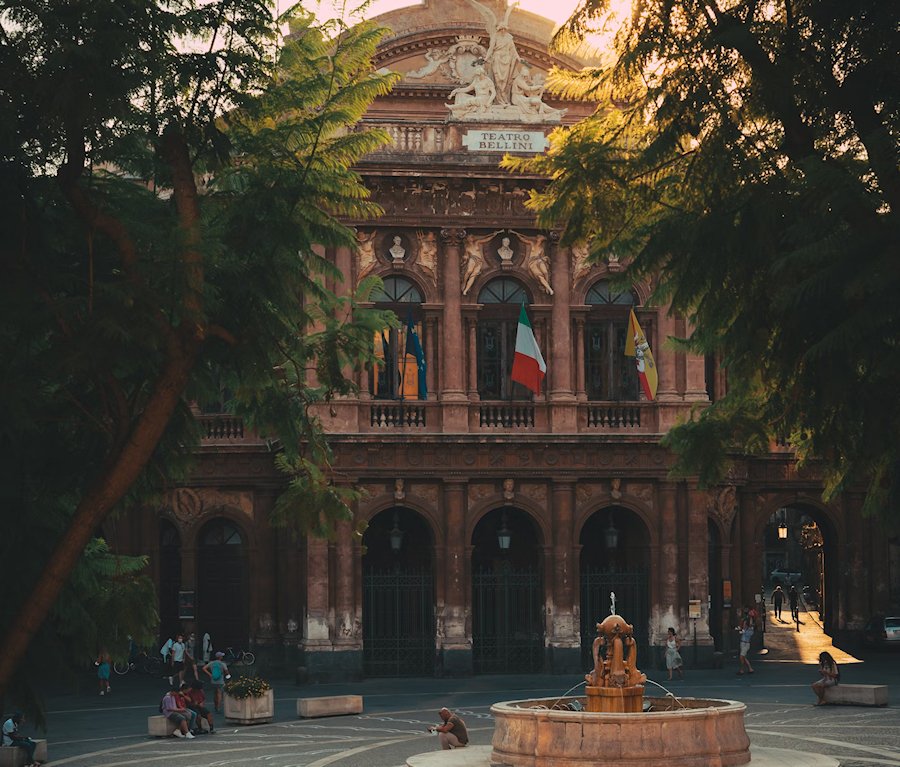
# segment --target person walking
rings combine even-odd
[[[746,673],[750,674],[754,674],[754,670],[749,660],[749,654],[751,642],[754,634],[754,626],[753,621],[749,618],[749,613],[745,611],[745,614],[740,624],[737,628],[740,634],[740,641],[739,670],[736,675],[744,675],[746,668]]]
[[[792,616],[792,620],[799,623],[799,595],[794,585],[791,585],[788,594],[788,598]]]
[[[110,657],[104,649],[99,655],[95,663],[97,670],[97,674],[99,686],[99,693],[101,697],[111,692],[110,683],[109,681],[111,668]]]
[[[438,732],[442,750],[446,750],[465,747],[468,742],[468,736],[466,727],[464,721],[458,716],[452,713],[448,708],[445,707],[440,709],[439,714],[443,724],[429,727],[428,732]]]
[[[776,585],[772,595],[772,601],[775,617],[779,622],[783,622],[781,616],[784,597],[785,596],[780,585]]]
[[[668,680],[673,680],[673,671],[677,672],[679,678],[683,678],[683,660],[680,654],[681,640],[673,627],[669,627],[666,642],[665,660],[668,673]]]
[[[177,674],[179,687],[184,681],[185,667],[185,656],[186,648],[183,635],[180,633],[176,635],[176,639],[172,646],[171,650],[173,674]]]
[[[811,686],[817,697],[817,701],[814,705],[819,706],[825,703],[824,699],[826,688],[838,685],[840,674],[837,664],[829,652],[821,652],[819,656],[819,667],[820,679],[813,683]]]

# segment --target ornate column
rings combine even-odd
[[[706,370],[705,357],[688,351],[685,355],[686,371],[686,388],[684,398],[687,401],[707,401],[708,397],[706,385]],[[688,324],[688,333],[694,332],[692,326]]]
[[[709,536],[707,514],[707,493],[689,491],[684,495],[687,508],[687,538],[686,542],[687,590],[688,599],[701,600],[701,618],[691,620],[692,635],[689,641],[694,642],[694,631],[696,631],[698,660],[711,659],[713,650],[713,640],[710,634],[709,598],[711,594],[709,579]]]
[[[675,363],[676,353],[665,348],[665,344],[668,337],[675,334],[673,319],[667,314],[668,307],[662,307],[657,316],[658,329],[656,343],[652,350],[657,363],[658,383],[657,400],[661,402],[672,401],[680,399],[676,387],[676,374]]]
[[[335,649],[362,651],[362,644],[359,628],[356,624],[355,577],[356,566],[353,539],[353,524],[347,520],[340,520],[336,526],[336,538],[334,546],[335,568]]]
[[[585,325],[585,321],[583,317],[577,317],[575,320],[575,359],[576,399],[580,402],[587,401],[587,397],[585,383],[585,343],[584,339]]]
[[[443,404],[443,427],[445,432],[464,432],[468,430],[468,399],[465,392],[463,360],[463,331],[461,311],[461,291],[460,258],[461,248],[466,232],[462,229],[443,229],[440,236],[444,242],[443,257],[443,278],[444,318],[441,361],[441,397]]]
[[[437,399],[435,360],[436,327],[437,319],[433,316],[427,316],[425,322],[426,344],[425,348],[426,366],[426,382],[429,399]]]
[[[467,334],[467,340],[466,361],[468,373],[467,395],[470,401],[479,401],[478,388],[477,365],[477,320],[474,316],[466,318]]]
[[[550,636],[552,673],[577,673],[581,668],[580,631],[574,612],[575,595],[578,584],[579,573],[574,545],[574,483],[570,481],[557,481],[552,484],[553,545],[552,550],[553,568],[552,597],[546,600],[550,614],[551,631]]]
[[[332,645],[330,638],[329,623],[329,571],[328,542],[324,539],[309,537],[306,542],[306,586],[307,590],[306,609],[303,619],[301,649],[301,658],[311,680],[330,677],[330,665]]]
[[[676,514],[676,486],[670,482],[664,482],[659,489],[660,512],[658,529],[660,542],[659,557],[660,603],[657,608],[660,618],[660,625],[677,625],[679,616],[677,607],[678,549]]]
[[[572,386],[572,347],[570,313],[571,276],[569,266],[569,250],[558,245],[553,246],[550,278],[553,291],[551,314],[551,334],[552,344],[549,350],[548,366],[550,375],[550,384],[549,388],[551,401],[574,401]]]
[[[472,674],[471,638],[467,633],[466,619],[468,604],[468,559],[466,555],[466,480],[444,482],[445,534],[446,541],[444,563],[445,602],[441,622],[443,629],[443,647],[442,656],[444,673],[451,676]]]

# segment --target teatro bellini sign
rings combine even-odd
[[[467,130],[463,137],[462,142],[470,151],[515,153],[540,153],[546,150],[548,144],[547,139],[542,131],[528,131],[498,130]]]

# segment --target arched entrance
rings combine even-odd
[[[825,633],[832,635],[837,612],[836,565],[837,551],[836,536],[832,523],[821,510],[809,504],[795,503],[778,509],[767,520],[764,533],[763,573],[769,595],[777,584],[786,592],[792,584],[801,594],[801,603],[806,610],[817,614]]]
[[[178,612],[178,600],[181,581],[181,541],[179,533],[175,526],[168,520],[161,520],[159,528],[159,612],[161,641],[176,634],[181,628]]]
[[[209,522],[201,529],[198,537],[197,576],[197,635],[210,634],[214,648],[224,650],[228,647],[248,649],[249,617],[248,551],[244,533],[236,524],[225,518],[217,518]]]
[[[542,671],[544,664],[544,623],[539,534],[530,516],[514,507],[503,507],[486,514],[478,523],[473,533],[472,572],[472,606],[473,670],[477,673],[525,673]]]
[[[363,536],[364,554],[362,559],[363,577],[363,669],[366,676],[389,677],[434,674],[435,661],[435,638],[432,536],[428,523],[417,513],[406,508],[396,507],[380,513],[371,520]]]
[[[639,658],[649,658],[649,534],[641,519],[625,507],[613,506],[595,512],[586,520],[580,535],[581,552],[580,573],[582,662],[585,668],[592,666],[591,647],[596,634],[596,624],[610,613],[611,593],[616,594],[615,610],[634,626]]]

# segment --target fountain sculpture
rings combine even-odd
[[[594,669],[585,676],[586,696],[508,701],[494,704],[490,709],[495,721],[492,746],[469,746],[459,751],[422,754],[407,759],[407,767],[737,767],[751,762],[750,743],[744,724],[745,705],[734,700],[644,696],[646,676],[637,669],[636,645],[631,624],[615,612],[615,594],[611,594],[611,614],[596,626],[598,635],[592,646]],[[754,750],[753,767],[838,767],[837,760],[823,755],[761,747]]]

